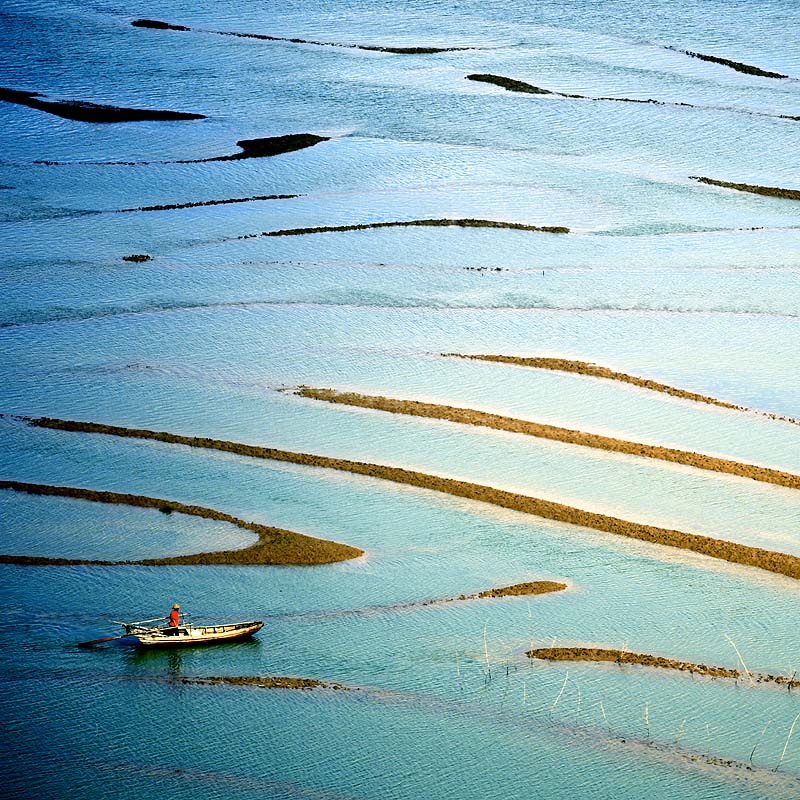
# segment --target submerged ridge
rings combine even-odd
[[[509,364],[534,368],[575,373],[583,375],[617,381],[680,398],[739,411],[743,411],[794,424],[800,424],[796,419],[731,403],[709,396],[674,387],[648,379],[616,371],[606,367],[583,361],[558,358],[448,353],[443,353],[442,356]]]
[[[684,450],[651,445],[494,414],[477,410],[415,401],[308,387],[300,387],[295,393],[301,397],[398,414],[440,419],[463,424],[507,431],[587,447],[681,464],[715,472],[724,473],[800,490],[800,475]]]
[[[220,440],[96,423],[48,418],[25,419],[32,426],[73,432],[96,433],[149,440],[228,452],[244,456],[336,470],[418,487],[497,506],[544,518],[690,551],[731,562],[754,567],[800,579],[800,557],[706,536],[634,522],[492,487],[396,467]]]
[[[108,504],[120,504],[144,508],[157,509],[165,513],[177,513],[226,522],[258,534],[258,540],[254,545],[236,550],[216,551],[180,556],[129,561],[117,561],[0,555],[0,563],[27,565],[144,565],[149,566],[178,565],[306,565],[330,563],[350,559],[362,555],[363,551],[350,546],[244,520],[211,508],[151,497],[74,487],[50,485],[1,480],[0,488],[35,495],[73,498]]]

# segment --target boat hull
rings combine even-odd
[[[244,640],[251,637],[263,627],[263,622],[259,621],[219,625],[197,626],[181,626],[177,630],[166,628],[144,629],[140,631],[134,631],[119,641],[123,644],[127,644],[135,647],[152,649],[192,647],[212,645]]]

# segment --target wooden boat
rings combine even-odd
[[[145,623],[158,621],[163,623],[163,618],[131,623],[119,622],[125,628],[125,634],[119,638],[120,643],[145,648],[167,648],[208,645],[242,640],[250,637],[263,627],[263,621],[254,621],[208,625],[197,625],[185,623],[175,627],[163,626],[150,626]]]

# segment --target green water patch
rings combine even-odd
[[[363,45],[311,40],[294,37],[284,37],[253,33],[192,28],[151,19],[136,19],[131,24],[135,27],[163,30],[200,32],[226,36],[264,41],[310,45],[326,47],[334,47],[401,55],[423,55],[479,49],[471,47],[456,47],[410,46],[406,47],[392,46]]]
[[[401,227],[451,227],[474,228],[488,228],[559,234],[565,234],[570,232],[569,227],[559,226],[537,226],[528,224],[480,219],[462,218],[464,219],[423,219],[334,226],[323,226],[266,231],[258,233],[243,235],[235,238],[241,240],[262,237],[289,236],[307,235],[311,234],[354,231]]]
[[[740,183],[718,180],[702,176],[690,176],[690,179],[708,185],[775,198],[789,200],[800,201],[800,190]]]
[[[40,93],[23,91],[0,87],[0,100],[10,103],[25,106],[71,120],[94,123],[113,123],[143,121],[165,121],[206,119],[205,115],[178,111],[132,108],[101,104],[78,100],[48,100]]]
[[[83,565],[113,566],[118,565],[134,565],[155,566],[178,565],[307,565],[331,563],[358,557],[364,552],[350,546],[248,521],[214,509],[153,497],[87,489],[78,487],[57,486],[2,480],[0,488],[34,495],[72,498],[110,504],[117,504],[156,509],[164,513],[175,512],[198,517],[226,522],[258,534],[258,540],[253,546],[236,550],[218,551],[171,557],[120,562],[100,560],[55,558],[28,556],[0,555],[0,563],[35,566],[51,565],[60,566]]]

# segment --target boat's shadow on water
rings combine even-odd
[[[212,647],[199,645],[195,647],[188,646],[177,649],[145,649],[125,647],[123,658],[125,666],[133,668],[166,668],[169,675],[174,676],[183,676],[185,667],[190,664],[195,667],[201,662],[203,653],[223,653],[231,655],[235,652],[253,652],[261,648],[261,642],[257,639],[250,640],[216,644]]]

